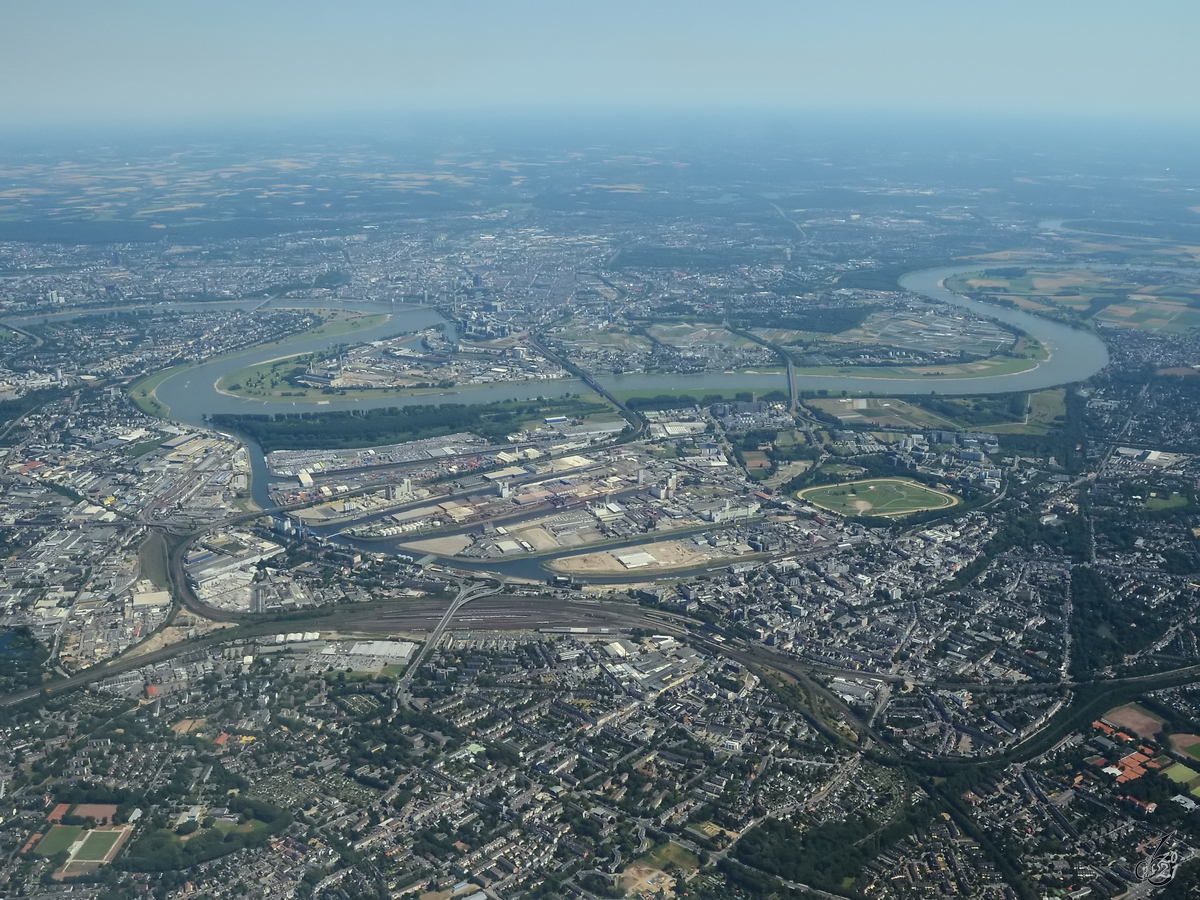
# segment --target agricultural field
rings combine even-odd
[[[953,276],[945,284],[950,289],[969,294],[982,293],[1008,304],[1035,312],[1065,312],[1078,319],[1088,319],[1106,326],[1170,332],[1185,332],[1200,326],[1200,285],[1192,281],[1172,281],[1166,276],[1158,283],[1129,279],[1126,274],[1087,269],[1057,270],[1011,267]]]
[[[1200,263],[1200,246],[1186,240],[1180,241],[1165,235],[1157,236],[1147,233],[1129,234],[1128,223],[1117,223],[1100,220],[1064,221],[1058,239],[1064,253],[1069,256],[1092,257],[1100,253],[1123,257],[1123,262],[1153,265],[1167,263]]]
[[[846,516],[869,516],[896,517],[918,512],[949,508],[961,502],[956,496],[931,489],[911,480],[886,478],[842,483],[809,488],[799,491],[798,498],[815,506]]]
[[[1138,328],[1144,330],[1172,332],[1186,332],[1200,326],[1200,310],[1190,308],[1186,303],[1159,298],[1152,295],[1131,295],[1127,302],[1109,305],[1094,316],[1095,321],[1112,326]]]

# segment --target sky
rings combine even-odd
[[[367,116],[409,112],[479,114],[766,110],[848,114],[917,113],[1029,116],[1200,123],[1200,56],[1193,43],[1200,32],[1200,4],[1192,0],[954,0],[688,0],[418,0],[311,2],[307,0],[206,0],[190,3],[158,0],[0,0],[0,133],[45,126],[268,121],[337,115]]]

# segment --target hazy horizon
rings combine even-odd
[[[588,8],[530,0],[519,3],[460,2],[449,7],[370,1],[347,6],[272,0],[245,6],[220,0],[197,7],[132,0],[104,4],[51,2],[6,5],[6,52],[0,59],[0,131],[9,138],[30,130],[73,128],[199,128],[424,116],[699,116],[736,110],[760,115],[865,117],[919,115],[1170,124],[1192,128],[1200,118],[1200,98],[1187,89],[1200,73],[1189,39],[1200,29],[1200,6],[1163,2],[1151,8],[1115,0],[1047,4],[1018,0],[999,8],[926,0],[901,5],[873,0],[842,4],[760,2],[738,5],[668,1],[643,6],[623,0]]]

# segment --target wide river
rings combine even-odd
[[[366,303],[345,304],[354,310],[391,313],[389,320],[371,329],[341,336],[317,337],[279,347],[258,347],[183,370],[158,385],[156,396],[169,407],[171,419],[202,426],[205,413],[279,413],[396,406],[412,404],[484,402],[512,398],[524,399],[587,390],[578,380],[488,385],[441,393],[349,400],[332,398],[325,402],[260,401],[218,393],[214,385],[224,374],[280,356],[305,353],[347,342],[362,342],[411,333],[446,321],[435,311],[425,307]],[[1040,340],[1050,357],[1029,370],[1013,374],[956,378],[883,378],[864,375],[797,375],[799,389],[900,394],[936,392],[951,395],[996,393],[1033,390],[1085,380],[1108,364],[1108,352],[1098,336],[1022,311],[979,302],[949,291],[941,284],[949,275],[980,270],[979,264],[932,268],[902,276],[900,285],[933,301],[953,304],[1020,329]],[[724,388],[759,392],[788,389],[783,373],[708,373],[696,375],[656,375],[634,374],[602,377],[600,381],[613,392],[640,390],[685,390],[698,395]]]
[[[577,379],[479,386],[455,391],[362,400],[331,399],[327,401],[262,401],[231,396],[216,391],[216,382],[227,373],[277,357],[323,350],[341,343],[372,341],[418,331],[439,324],[452,328],[433,308],[393,304],[283,301],[272,305],[334,307],[391,314],[386,322],[373,328],[348,334],[316,337],[280,346],[259,346],[182,370],[162,382],[155,391],[159,400],[170,408],[170,419],[202,427],[206,413],[288,413],[438,403],[473,403],[507,399],[528,399],[589,390]],[[933,301],[953,304],[1023,330],[1041,342],[1050,356],[1031,369],[1015,374],[959,378],[882,378],[866,375],[796,376],[799,389],[885,394],[939,393],[953,395],[1035,390],[1085,380],[1109,363],[1104,342],[1092,334],[1025,312],[975,301],[947,290],[941,282],[954,274],[981,270],[979,263],[914,271],[900,279],[901,286]],[[787,390],[786,377],[781,373],[709,373],[697,375],[609,375],[599,380],[613,392],[637,390],[683,390],[698,396],[721,389],[747,391]],[[270,507],[264,461],[258,447],[250,446],[254,470],[254,494],[259,503]],[[66,313],[49,318],[68,318],[78,313]]]

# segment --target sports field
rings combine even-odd
[[[1143,739],[1157,739],[1162,730],[1164,720],[1160,717],[1155,715],[1136,703],[1130,703],[1108,711],[1102,719],[1106,722],[1117,727],[1134,733]]]
[[[37,846],[35,852],[43,856],[51,856],[59,852],[67,850],[80,836],[84,830],[81,826],[74,826],[54,825]]]
[[[797,493],[800,499],[819,507],[845,516],[900,516],[916,512],[949,508],[960,502],[956,496],[931,489],[908,479],[872,479],[808,488]]]
[[[120,830],[106,831],[94,830],[89,833],[82,846],[72,859],[79,861],[102,861],[106,859],[125,832]]]

